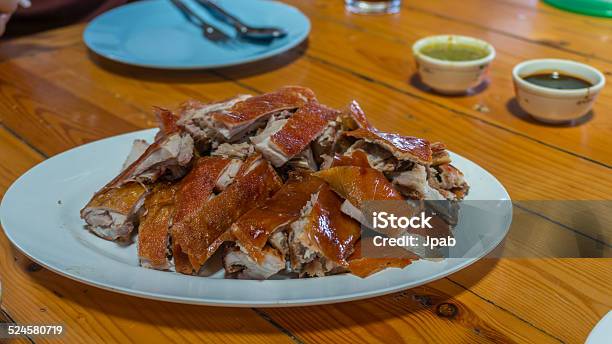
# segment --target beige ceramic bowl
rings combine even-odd
[[[495,57],[495,50],[492,45],[484,41],[471,37],[455,35],[442,35],[438,36],[431,36],[418,40],[412,47],[414,57],[417,63],[418,72],[423,83],[440,93],[447,94],[457,94],[464,93],[471,89],[476,87],[483,82],[490,64]],[[434,43],[448,43],[446,42],[471,44],[482,47],[488,51],[488,55],[481,59],[469,61],[449,61],[436,59],[428,56],[421,53],[421,49],[425,46]]]
[[[570,60],[554,59],[536,59],[523,62],[515,66],[512,73],[517,101],[524,110],[538,120],[549,123],[564,123],[582,117],[590,111],[598,95],[605,84],[605,77],[601,72],[591,66]],[[563,90],[544,87],[532,84],[522,79],[527,76],[539,72],[553,70],[575,76],[590,82],[593,86],[581,89]]]

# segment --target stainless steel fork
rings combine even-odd
[[[189,21],[198,26],[202,28],[203,34],[208,40],[215,42],[226,42],[232,38],[214,26],[205,21],[203,18],[193,11],[184,3],[180,0],[170,0],[185,16]]]

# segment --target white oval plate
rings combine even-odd
[[[156,130],[150,129],[117,136],[80,146],[46,160],[22,175],[7,191],[1,203],[0,214],[1,223],[8,238],[23,253],[41,265],[57,273],[75,280],[112,291],[158,300],[205,305],[248,307],[300,306],[348,301],[381,295],[421,285],[448,275],[468,266],[492,250],[506,236],[512,217],[512,208],[506,190],[492,175],[474,163],[456,154],[452,154],[453,164],[463,171],[471,187],[468,200],[500,200],[498,216],[481,228],[471,226],[470,231],[481,231],[492,237],[472,258],[454,258],[436,262],[421,260],[402,269],[390,268],[364,279],[347,274],[318,278],[257,281],[224,279],[222,270],[208,277],[187,276],[172,272],[157,271],[139,267],[135,244],[128,246],[120,246],[97,237],[86,230],[78,212],[95,191],[116,175],[129,152],[133,139],[146,139],[151,143]]]

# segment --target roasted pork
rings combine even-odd
[[[310,143],[323,133],[329,122],[335,121],[339,114],[336,110],[329,108],[314,101],[311,101],[298,109],[294,115],[285,120],[278,120],[269,125],[263,133],[253,138],[253,141],[257,150],[276,167],[282,166],[290,159],[309,147]]]
[[[348,267],[347,257],[353,252],[355,243],[360,237],[360,227],[357,222],[341,212],[342,199],[324,183],[316,193],[312,195],[311,199],[302,210],[300,219],[292,223],[289,238],[291,265],[291,270],[303,276],[322,276],[335,273],[345,272]]]
[[[218,157],[203,157],[196,160],[191,171],[180,181],[176,195],[175,208],[172,223],[173,223],[172,234],[173,239],[172,246],[175,267],[176,271],[187,274],[193,273],[193,269],[186,254],[183,253],[174,237],[175,228],[176,226],[188,221],[202,211],[208,200],[215,196],[214,191],[219,188],[219,185],[224,185],[232,181],[243,162],[235,159],[229,159]]]
[[[259,156],[253,156],[242,165],[234,180],[225,190],[201,205],[195,214],[179,222],[174,222],[172,230],[172,236],[174,244],[179,247],[181,252],[185,253],[189,258],[193,271],[197,273],[201,267],[220,246],[225,241],[230,239],[229,231],[230,227],[238,218],[251,209],[261,205],[281,187],[282,182],[272,167]]]
[[[374,245],[371,241],[364,242],[361,238],[355,245],[355,250],[348,258],[348,270],[353,274],[362,278],[364,278],[387,268],[403,268],[410,264],[413,260],[417,260],[418,256],[410,252],[399,247],[394,248],[392,247],[383,249],[384,251],[372,246],[370,249],[374,250],[378,249],[379,255],[373,256],[365,256],[363,252],[367,250],[362,249],[362,245]]]
[[[316,100],[313,92],[305,87],[289,86],[270,93],[257,96],[242,95],[221,103],[205,104],[193,101],[183,104],[181,117],[178,123],[194,136],[196,142],[209,148],[215,148],[215,143],[243,141],[245,135],[263,126],[272,115],[287,110],[295,110],[310,101]]]
[[[121,171],[125,170],[128,167],[138,159],[145,152],[149,145],[147,141],[141,139],[137,139],[133,141],[131,149],[122,166]]]
[[[151,191],[145,196],[143,211],[140,220],[138,235],[138,254],[141,266],[153,269],[164,270],[170,269],[171,265],[171,256],[169,230],[174,210],[175,200],[175,196],[177,187],[176,183],[168,182],[158,182],[153,186]]]
[[[250,210],[240,217],[231,227],[231,233],[237,245],[249,256],[257,262],[261,262],[265,259],[262,251],[267,243],[283,252],[285,247],[284,243],[289,224],[299,218],[301,210],[310,199],[312,195],[323,185],[323,181],[306,173],[294,173],[286,183],[268,200],[260,206]]]
[[[145,186],[135,182],[130,182],[117,187],[108,187],[104,188],[94,195],[94,196],[82,210],[80,214],[87,224],[87,228],[100,237],[109,240],[118,240],[127,241],[137,222],[140,210],[142,206],[147,189]]]

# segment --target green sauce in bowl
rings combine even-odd
[[[420,51],[422,54],[435,59],[447,61],[472,61],[481,59],[489,55],[488,49],[474,44],[464,43],[439,43],[435,42],[424,46]]]

